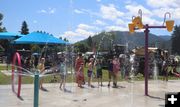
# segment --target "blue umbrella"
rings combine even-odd
[[[14,43],[17,44],[69,44],[69,43],[55,37],[54,36],[47,33],[36,32],[32,32],[34,33],[31,33],[27,35],[15,40]]]
[[[24,35],[16,33],[8,32],[0,32],[0,39],[13,39],[24,36]]]

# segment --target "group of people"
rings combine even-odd
[[[179,62],[175,61],[175,59],[164,58],[163,56],[162,66],[162,70],[164,78],[162,79],[168,81],[168,75],[173,74],[171,75],[175,75],[175,76],[180,78],[180,74],[179,71],[178,73],[176,69],[178,65],[177,63]]]
[[[94,76],[97,78],[98,82],[98,87],[101,86],[103,86],[103,81],[102,60],[100,59],[96,59],[93,57],[89,58],[87,69],[87,71],[84,70],[84,65],[85,63],[82,54],[80,53],[75,60],[75,66],[74,64],[75,74],[76,82],[78,87],[83,88],[84,88],[83,85],[85,85],[85,81],[87,81],[87,85],[92,88],[96,87],[92,84],[92,80]],[[118,87],[117,84],[118,75],[120,68],[120,63],[118,58],[116,57],[112,58],[114,59],[109,60],[108,73],[109,81],[107,86],[110,87],[111,85],[111,79],[113,79],[113,88],[117,88]],[[65,90],[65,85],[67,74],[66,59],[64,55],[62,55],[64,54],[60,55],[58,59],[59,61],[57,65],[58,65],[59,72],[61,80],[60,81],[60,87],[59,85],[60,90]],[[39,69],[40,73],[44,72],[45,70],[45,58],[40,58],[40,60],[37,68]],[[39,88],[43,90],[47,90],[43,87],[43,78],[40,78],[40,83]],[[87,80],[85,80],[85,72],[87,72]],[[95,70],[96,70],[96,72],[92,71]]]
[[[89,58],[85,64],[84,58],[80,52],[75,60],[74,66],[75,74],[75,79],[78,87],[83,88],[83,85],[85,85],[86,80],[87,82],[87,85],[92,88],[96,87],[92,84],[93,77],[96,77],[98,82],[98,87],[101,86],[103,86],[103,72],[102,67],[103,69],[102,60],[97,58],[96,58],[92,56]],[[117,57],[114,56],[113,59],[109,59],[108,62],[108,78],[109,80],[107,86],[109,87],[111,86],[111,80],[113,80],[112,82],[113,82],[112,86],[113,88],[117,88],[118,87],[117,84],[118,76],[120,72],[120,68],[123,68],[124,65],[123,64],[127,61],[122,60]],[[60,87],[59,85],[60,90],[65,90],[65,85],[67,74],[67,61],[66,57],[63,53],[59,55],[55,62],[56,62],[56,66],[55,69],[51,69],[52,71],[58,69],[58,73],[60,74]],[[180,73],[178,72],[176,72],[176,68],[177,64],[175,60],[170,61],[166,58],[164,58],[162,64],[162,69],[164,77],[164,80],[168,81],[168,76],[169,72],[177,76],[178,77],[180,77]],[[46,70],[45,65],[46,67],[45,61],[46,63],[45,57],[41,57],[40,59],[35,57],[33,61],[35,68],[37,68],[42,75],[45,70]],[[39,84],[39,88],[43,90],[47,90],[43,87],[43,77],[41,77],[40,80]],[[24,62],[29,62],[27,65],[31,65],[29,64],[31,60],[27,60]],[[128,75],[126,71],[125,74],[126,75],[125,79],[128,78]],[[87,70],[84,69],[86,63],[87,63]],[[87,80],[85,79],[85,74],[87,74]],[[25,65],[27,64],[25,63],[23,64]],[[124,68],[127,69],[127,68],[128,67]],[[121,62],[121,66],[120,64]]]
[[[77,59],[76,57],[74,66],[75,70],[75,74],[76,82],[78,87],[83,88],[83,85],[85,85],[85,81],[87,81],[87,85],[92,88],[96,87],[92,84],[92,80],[95,75],[98,81],[98,87],[101,86],[103,86],[103,80],[102,61],[101,59],[97,59],[93,57],[89,58],[89,60],[87,64],[87,71],[85,71],[84,66],[85,63],[83,58],[82,54],[78,54]],[[116,57],[114,57],[114,59],[109,60],[108,73],[109,81],[107,86],[110,87],[111,85],[111,79],[113,79],[113,87],[116,88],[117,88],[117,85],[118,73],[120,69],[120,63],[118,58]],[[64,54],[62,54],[58,57],[58,61],[59,60],[57,65],[58,67],[61,79],[60,82],[60,87],[59,85],[60,90],[65,90],[65,85],[67,74],[67,70],[66,61],[65,61],[66,59]],[[40,73],[44,72],[45,70],[45,58],[41,58],[40,60],[37,68],[39,69]],[[43,90],[45,90],[45,88],[43,86],[43,78],[41,78],[39,88]],[[85,72],[87,72],[87,80],[85,80]],[[96,70],[96,72],[94,71],[92,70]]]
[[[97,59],[93,57],[89,58],[87,70],[87,75],[88,79],[87,77],[88,86],[94,88],[94,85],[92,85],[93,74],[96,74],[94,75],[98,80],[98,87],[101,86],[103,86],[102,81],[103,81],[102,79],[103,75],[102,68],[102,61],[101,59]],[[114,57],[114,59],[109,60],[108,69],[108,74],[109,78],[108,87],[110,87],[111,79],[112,77],[113,79],[113,87],[116,88],[117,86],[117,81],[118,75],[120,68],[120,63],[118,58],[116,57]],[[76,81],[78,85],[78,87],[83,88],[84,83],[85,85],[84,71],[85,73],[84,68],[84,61],[82,55],[83,54],[78,54],[78,56],[75,61],[75,69]],[[96,69],[96,73],[93,72],[94,68]]]
[[[60,90],[65,90],[65,83],[67,71],[66,66],[65,58],[64,54],[61,54],[58,59],[60,61],[57,62],[55,67],[50,68],[52,72],[57,72],[58,69],[60,76],[61,79],[60,82],[60,87],[59,85]],[[39,62],[37,66],[37,70],[38,69],[40,74],[44,74],[42,73],[45,72],[46,68],[45,67],[45,58],[43,57],[37,62]],[[44,81],[43,77],[41,77],[39,83],[39,89],[46,91],[46,88],[43,87],[43,79]]]

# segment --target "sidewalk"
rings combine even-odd
[[[47,88],[48,92],[45,92],[40,90],[39,97],[39,107],[164,107],[165,103],[165,93],[168,92],[175,92],[180,91],[180,81],[176,80],[171,80],[167,82],[161,81],[149,81],[149,95],[151,96],[144,96],[144,81],[137,81],[129,83],[130,82],[120,82],[117,84],[121,87],[117,89],[112,88],[108,88],[107,83],[103,83],[107,86],[97,88],[90,88],[85,85],[85,88],[83,89],[78,88],[75,83],[67,83],[66,87],[68,91],[66,92],[59,90],[59,84],[45,84],[43,85]],[[11,90],[11,85],[0,85],[0,105],[3,105],[3,107],[33,107],[33,84],[24,85],[23,83],[22,88],[21,96],[24,100],[23,101],[19,100]],[[92,83],[96,86],[97,86],[97,83]]]

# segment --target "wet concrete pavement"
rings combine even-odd
[[[120,87],[116,89],[111,87],[109,88],[107,87],[107,83],[104,83],[104,87],[101,87],[91,88],[86,85],[85,84],[85,88],[81,89],[77,87],[75,83],[68,83],[66,87],[67,91],[65,92],[64,92],[59,89],[59,84],[44,84],[44,85],[48,91],[44,91],[40,90],[39,97],[39,107],[164,107],[165,103],[165,93],[168,92],[176,92],[180,91],[180,80],[169,80],[168,82],[160,81],[149,81],[149,96],[144,96],[144,81],[126,82],[126,81],[117,83]],[[11,85],[0,85],[0,106],[3,107],[33,107],[33,94],[34,96],[33,89],[33,84],[23,84],[22,87],[21,96],[23,100],[18,99],[15,95],[11,90]],[[96,86],[97,86],[97,83],[92,83]]]

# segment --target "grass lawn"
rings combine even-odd
[[[1,72],[0,73],[0,85],[5,84],[11,84],[11,76],[8,76],[4,74]],[[55,76],[57,78],[53,78],[55,77],[53,76],[48,76],[44,77],[44,82],[46,83],[50,83],[59,82],[60,80],[60,76],[58,75]],[[24,76],[22,78],[22,83],[25,84],[31,84],[33,83],[33,79],[32,77]],[[107,70],[103,70],[103,81],[108,81],[108,72]],[[139,81],[145,80],[144,79],[143,75],[139,74],[134,78],[134,80]],[[66,80],[68,81],[66,82],[75,82],[75,80],[74,76],[70,75],[68,75]],[[85,78],[87,81],[87,70],[86,66],[84,70]],[[0,66],[0,71],[3,70],[7,69],[6,68],[6,66]],[[178,78],[173,76],[169,76],[169,79],[178,79]],[[162,76],[158,76],[158,79],[161,80],[164,78]],[[122,81],[124,80],[120,77],[119,76],[118,81]],[[93,81],[93,82],[97,81],[97,80],[94,76]]]
[[[4,74],[1,72],[0,73],[0,85],[5,84],[10,84],[11,82],[11,76],[8,76]],[[60,80],[60,76],[58,75],[54,75],[56,76],[45,76],[44,78],[44,82],[47,83],[59,82]],[[32,84],[33,82],[33,78],[31,77],[26,76],[22,76],[22,83],[25,84]],[[73,77],[70,73],[70,75],[68,75],[66,81],[69,82],[75,82],[75,78],[73,74]],[[103,81],[108,81],[108,74],[107,70],[103,70]],[[87,68],[85,66],[84,72],[85,78],[87,81]],[[0,66],[0,71],[3,70],[7,69],[6,68],[6,66]],[[97,81],[97,79],[93,79],[93,81]]]

